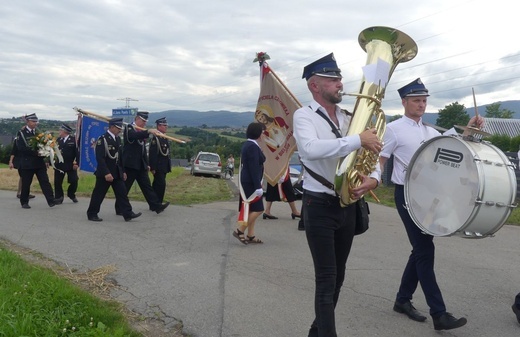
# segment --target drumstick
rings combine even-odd
[[[380,200],[372,190],[369,190],[370,195],[374,198],[377,203],[381,203],[381,201]]]
[[[472,89],[473,99],[474,103],[475,115],[478,119],[479,113],[478,115],[478,110],[476,102],[475,93],[473,87]],[[476,125],[472,125],[475,127],[476,127]]]

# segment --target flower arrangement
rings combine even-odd
[[[44,133],[40,133],[33,137],[29,139],[29,145],[33,150],[37,151],[39,156],[44,157],[48,157],[53,168],[54,166],[54,161],[56,157],[59,162],[63,162],[63,158],[56,139],[50,132],[46,132]]]
[[[267,53],[263,52],[259,52],[256,54],[256,58],[252,61],[254,62],[258,62],[262,63],[270,59],[270,57]]]

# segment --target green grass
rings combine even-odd
[[[127,320],[123,314],[120,305],[114,302],[103,301],[65,279],[57,276],[55,272],[27,262],[0,244],[0,337],[36,336],[40,337],[53,336],[135,337],[143,335],[131,329]],[[178,205],[186,205],[226,200],[230,200],[235,197],[226,180],[209,177],[193,177],[183,168],[175,168],[167,177],[167,191],[164,199]],[[81,172],[77,195],[89,197],[95,183],[95,175]],[[16,190],[18,177],[14,170],[3,170],[4,175],[13,175],[4,180],[11,184],[7,187],[0,185],[0,189]],[[144,197],[136,183],[129,194],[129,199],[144,201]],[[31,188],[32,192],[42,192],[35,178]],[[107,198],[113,198],[113,193],[110,189]],[[49,176],[52,181],[52,171],[49,171]]]
[[[59,277],[50,270],[27,263],[17,255],[0,246],[0,336],[10,337],[15,336],[77,336],[116,337],[123,336],[134,337],[143,336],[130,328],[125,317],[120,311],[121,305],[114,302],[103,301],[74,285],[67,280]]]
[[[167,175],[167,185],[164,200],[177,205],[186,205],[215,202],[216,201],[228,200],[234,197],[225,179],[218,179],[213,177],[195,176],[191,176],[188,171],[181,167],[173,167],[172,172]],[[80,178],[77,195],[82,196],[89,197],[93,189],[95,182],[95,178],[93,174],[83,173]],[[134,183],[129,193],[129,200],[146,201],[137,183]],[[113,192],[110,188],[107,197],[114,198]],[[150,173],[151,182],[153,178]]]

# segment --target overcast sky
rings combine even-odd
[[[346,93],[358,91],[367,55],[356,42],[360,31],[371,26],[386,26],[395,28],[409,35],[418,45],[418,56],[411,61],[398,65],[387,88],[383,105],[386,115],[402,113],[402,107],[396,90],[419,76],[430,91],[428,111],[435,112],[456,101],[473,110],[472,87],[475,91],[477,105],[520,99],[517,88],[520,84],[520,44],[517,37],[519,14],[509,6],[515,2],[503,0],[365,1],[335,0],[313,1],[308,0],[258,1],[236,0],[146,0],[21,0],[3,2],[0,11],[0,118],[15,117],[34,112],[43,119],[75,120],[75,107],[109,116],[112,108],[125,107],[127,97],[131,106],[152,112],[177,109],[205,111],[215,110],[254,111],[259,93],[259,65],[252,62],[257,51],[267,52],[270,56],[269,64],[303,105],[308,104],[311,97],[301,76],[303,66],[333,51],[341,69]],[[354,99],[345,98],[341,105],[351,111]]]

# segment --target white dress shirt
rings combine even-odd
[[[384,136],[384,145],[382,150],[380,156],[387,158],[394,154],[393,169],[391,180],[394,184],[404,185],[406,173],[406,169],[417,149],[426,141],[434,137],[442,135],[438,131],[431,127],[423,125],[421,117],[418,123],[404,115],[403,117],[388,124]]]
[[[339,123],[338,131],[343,137],[337,139],[328,122],[315,111],[319,108],[327,118],[329,118],[326,110],[313,100],[310,105],[299,109],[294,113],[293,122],[294,135],[302,163],[311,170],[333,183],[336,175],[336,171],[339,159],[345,157],[353,151],[358,150],[361,146],[361,141],[359,135],[346,136],[350,123],[351,117],[346,115],[337,105],[335,113]],[[335,196],[335,193],[316,180],[304,169],[303,184],[304,189],[315,192],[324,192]],[[375,170],[369,175],[380,181],[380,168],[378,163]]]

